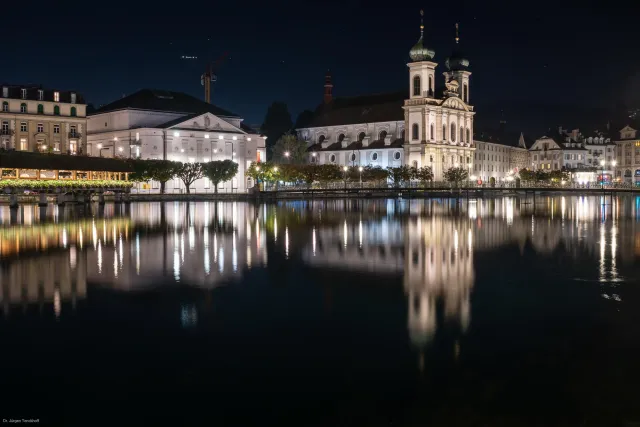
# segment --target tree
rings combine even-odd
[[[215,194],[218,194],[218,187],[220,183],[223,183],[228,181],[235,177],[238,171],[238,164],[228,159],[221,161],[213,161],[203,164],[203,175],[207,177],[213,184],[215,189]]]
[[[161,194],[165,193],[166,182],[174,177],[179,163],[165,160],[146,160],[136,159],[130,161],[135,172],[129,178],[134,181],[144,182],[151,181],[156,181],[160,183],[160,190]]]
[[[295,164],[303,163],[306,157],[307,151],[307,147],[305,142],[299,140],[295,134],[284,134],[275,144],[271,150],[272,154],[271,159],[277,162]]]
[[[536,181],[536,172],[532,171],[528,169],[523,169],[519,171],[520,180],[521,179],[522,181],[529,182]]]
[[[198,179],[203,177],[203,163],[180,163],[176,171],[176,176],[181,179],[185,186],[187,194],[190,194],[190,185]]]
[[[564,170],[554,170],[549,173],[549,178],[553,181],[559,182],[563,181],[567,181],[570,180],[570,174],[568,171]]]
[[[432,181],[434,176],[432,170],[432,168],[428,166],[422,166],[424,167],[414,169],[414,175],[415,179],[419,180],[424,185],[428,181]]]
[[[454,184],[457,186],[463,181],[467,180],[468,176],[468,172],[466,168],[462,167],[451,167],[444,172],[444,176],[445,180]]]
[[[280,138],[286,133],[292,129],[292,120],[286,104],[282,102],[274,102],[269,107],[262,125],[261,126],[260,131],[267,136],[267,148],[273,147]]]
[[[406,165],[398,167],[387,167],[388,174],[389,178],[392,182],[394,187],[398,187],[406,182],[411,180],[412,174],[412,168]]]
[[[388,170],[383,169],[379,166],[374,166],[368,165],[363,168],[362,177],[363,175],[363,181],[373,181],[371,182],[386,181],[388,178],[389,174]]]
[[[341,180],[343,179],[343,172],[339,166],[335,164],[324,164],[317,166],[318,170],[318,181],[324,184]]]
[[[320,173],[319,166],[313,164],[300,165],[300,176],[303,181],[310,187],[315,181],[319,180]]]

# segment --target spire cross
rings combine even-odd
[[[457,22],[455,25],[455,41],[457,45],[459,42],[459,25]]]
[[[424,27],[423,22],[424,11],[422,10],[420,10],[421,19],[420,26],[421,38],[423,35],[423,31]]]

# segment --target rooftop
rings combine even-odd
[[[30,85],[19,85],[3,83],[0,87],[7,88],[8,96],[6,97],[2,96],[4,91],[0,93],[0,98],[11,99],[21,99],[37,101],[55,102],[66,103],[71,103],[71,94],[75,92],[76,96],[75,104],[84,104],[85,102],[82,95],[73,91],[66,91],[43,88],[42,85],[28,84]],[[57,102],[54,98],[54,92],[59,93],[59,99]],[[22,89],[26,89],[26,96],[22,97]],[[42,91],[43,95],[41,100],[39,96],[39,91]]]
[[[95,115],[118,110],[131,109],[170,112],[190,114],[202,114],[208,112],[221,117],[239,117],[238,115],[192,96],[181,92],[176,92],[163,90],[147,89],[142,89],[134,93],[97,109],[90,115]]]

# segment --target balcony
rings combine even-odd
[[[79,133],[75,132],[69,132],[68,136],[69,138],[78,139],[82,137],[83,136]]]
[[[9,136],[14,134],[14,130],[10,129],[4,129],[0,130],[0,135],[5,136]]]

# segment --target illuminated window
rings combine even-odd
[[[56,91],[55,93],[54,91],[54,102],[60,102],[60,93]]]
[[[20,150],[25,151],[28,149],[27,139],[25,138],[21,138],[20,141]]]
[[[25,88],[21,89],[21,97],[22,99],[26,99],[27,97],[27,89],[23,89]]]
[[[76,103],[76,95],[73,91],[71,94],[71,103]]]

